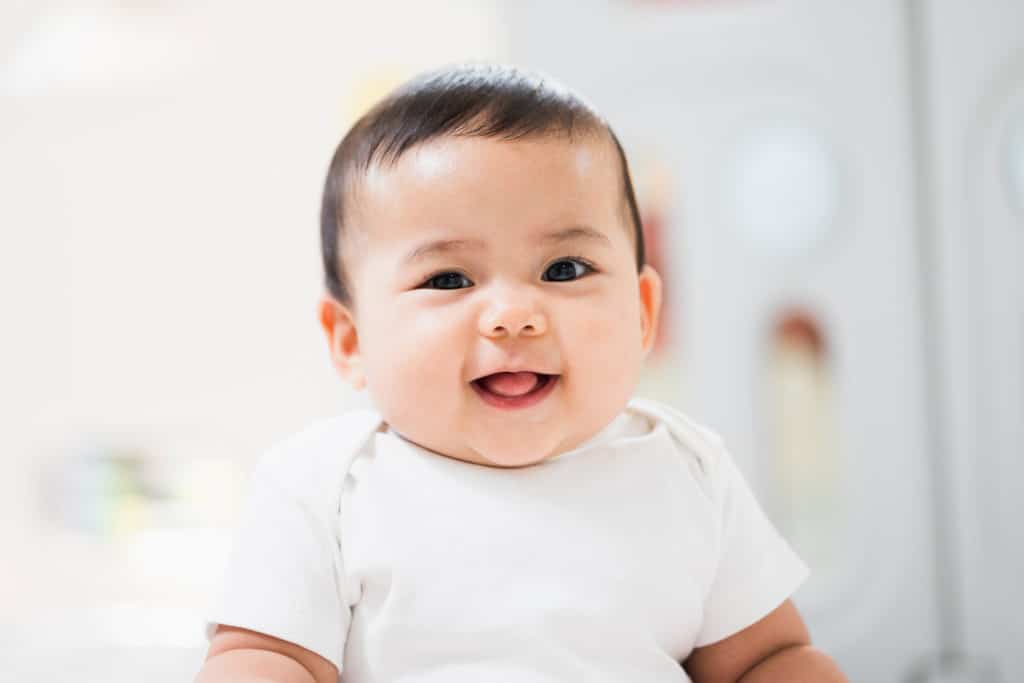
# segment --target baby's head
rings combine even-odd
[[[642,232],[625,156],[609,125],[583,101],[553,83],[515,69],[496,66],[460,66],[423,75],[400,87],[357,121],[339,145],[327,175],[320,218],[327,291],[318,310],[336,368],[357,389],[367,388],[377,409],[396,432],[427,449],[456,459],[503,467],[528,465],[575,448],[609,424],[629,401],[656,331],[661,300],[660,276],[644,262]]]

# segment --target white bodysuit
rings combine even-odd
[[[768,521],[718,437],[665,405],[635,398],[610,425],[578,448],[528,468],[504,469],[463,462],[428,451],[388,429],[377,414],[363,410],[314,425],[273,449],[257,467],[220,602],[208,616],[207,634],[219,623],[255,630],[301,645],[335,663],[344,682],[475,683],[479,681],[652,683],[689,681],[680,664],[694,648],[716,642],[754,623],[787,599],[807,576],[806,567]]]

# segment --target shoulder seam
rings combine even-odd
[[[702,425],[677,409],[652,399],[634,398],[629,405],[638,409],[643,413],[659,420],[665,424],[676,441],[694,457],[704,476],[709,476],[717,467],[724,445],[722,438],[714,431]]]

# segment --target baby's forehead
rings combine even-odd
[[[570,222],[609,208],[617,209],[629,220],[624,174],[624,163],[611,139],[592,135],[571,139],[564,135],[533,136],[511,140],[472,136],[443,135],[414,147],[394,159],[371,164],[348,185],[350,226],[360,226],[365,236],[386,234],[394,225],[417,221],[431,223],[430,230],[458,232],[463,222],[492,221],[497,225],[535,224],[541,230],[547,222]]]
[[[593,175],[596,171],[603,170],[610,176],[617,176],[620,172],[621,162],[615,146],[607,134],[590,133],[571,137],[563,133],[553,132],[549,134],[538,134],[512,139],[485,136],[444,134],[418,144],[391,159],[371,163],[362,174],[362,186],[368,186],[379,180],[396,177],[412,178],[426,182],[443,179],[461,171],[469,178],[485,181],[494,176],[509,175],[526,166],[532,171],[564,170],[567,162],[573,166],[572,170]],[[491,176],[482,175],[486,170]]]

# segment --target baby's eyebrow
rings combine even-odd
[[[416,247],[408,253],[404,260],[407,265],[426,259],[431,256],[451,253],[468,249],[479,250],[487,249],[485,243],[480,240],[456,239],[452,240],[435,240],[424,243]]]
[[[410,251],[404,259],[405,264],[411,264],[435,255],[442,255],[469,249],[474,250],[486,250],[486,245],[482,240],[472,239],[444,239],[430,241],[419,245]],[[601,232],[588,226],[574,226],[539,235],[534,242],[540,244],[556,244],[579,240],[598,242],[606,246],[612,245],[609,238]]]
[[[582,239],[589,241],[603,242],[605,246],[612,246],[609,238],[603,233],[595,229],[588,226],[575,226],[548,233],[539,236],[537,242],[542,244],[559,243]]]

